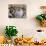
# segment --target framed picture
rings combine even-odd
[[[8,12],[8,17],[11,18],[26,18],[26,5],[22,4],[9,4],[8,7],[9,11]]]

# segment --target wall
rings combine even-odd
[[[46,0],[0,0],[0,33],[1,35],[4,34],[4,30],[6,25],[15,25],[17,27],[18,31],[19,31],[18,36],[21,36],[23,34],[25,36],[31,36],[31,34],[36,33],[36,29],[42,29],[46,30],[45,28],[40,27],[35,19],[35,17],[36,15],[41,13],[40,6],[45,5],[46,5]],[[12,19],[8,18],[8,4],[26,4],[27,8],[27,18],[23,19],[18,19],[14,18]]]

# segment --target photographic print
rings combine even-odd
[[[9,10],[8,15],[9,18],[26,18],[26,5],[22,4],[9,4],[8,7]]]

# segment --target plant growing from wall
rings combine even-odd
[[[40,21],[46,20],[46,14],[43,14],[36,16],[36,19]]]
[[[46,27],[46,14],[41,14],[35,17],[37,18],[35,19],[39,20],[39,21],[43,27]]]
[[[5,33],[7,37],[11,39],[12,36],[17,36],[18,31],[17,30],[15,26],[6,26]]]

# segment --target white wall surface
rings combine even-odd
[[[18,36],[21,36],[23,34],[25,36],[32,36],[30,35],[36,33],[36,29],[41,29],[46,30],[46,28],[43,28],[39,26],[35,19],[35,17],[36,15],[41,13],[40,6],[46,5],[46,0],[0,0],[0,34],[4,34],[4,29],[6,25],[15,25],[17,27],[18,31],[19,31]],[[8,18],[8,4],[26,4],[27,8],[27,12],[26,10],[27,14],[27,18],[23,19],[18,19],[14,18],[12,19]],[[40,35],[40,37],[41,37],[41,36]]]

